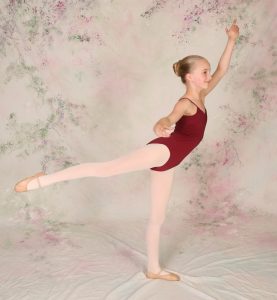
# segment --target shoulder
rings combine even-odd
[[[197,110],[197,108],[193,102],[186,98],[180,98],[176,105],[178,105],[182,111],[184,115],[188,115],[189,116],[195,114]]]
[[[181,98],[181,100],[180,98],[176,104],[177,107],[177,105],[181,107],[182,107],[184,112],[188,112],[193,105],[189,99],[185,98]]]

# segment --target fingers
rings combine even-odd
[[[238,25],[235,23],[237,22],[237,18],[235,18],[232,25],[233,26],[236,28],[238,28]]]
[[[169,137],[171,133],[172,132],[170,132],[166,130],[162,131],[161,132],[161,136],[164,137]]]
[[[173,132],[175,128],[175,124],[174,124],[170,126],[161,125],[157,126],[156,126],[155,130],[154,130],[157,135],[157,136],[164,137],[169,137],[172,132]]]
[[[174,124],[170,126],[163,125],[161,128],[161,130],[171,130],[175,128],[175,124]]]
[[[157,133],[156,133],[158,137],[169,137],[170,135],[170,133],[168,133],[165,131],[157,131]]]
[[[228,30],[227,26],[225,30],[226,30],[226,33],[228,33],[228,31],[232,28],[233,30],[234,28],[237,29],[239,28],[237,24],[236,25],[237,19],[236,17],[233,21],[232,25],[231,25],[229,30]]]
[[[159,130],[159,136],[165,137],[169,137],[170,135],[174,130],[175,125],[172,129],[172,127],[164,127]]]

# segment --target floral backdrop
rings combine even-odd
[[[96,218],[147,218],[149,203],[149,170],[104,179],[89,178],[56,184],[43,189],[20,194],[13,192],[13,186],[18,180],[41,170],[50,173],[82,162],[110,160],[145,144],[154,137],[153,126],[158,119],[169,113],[175,103],[184,92],[184,86],[172,70],[172,63],[190,54],[202,55],[209,60],[214,71],[227,42],[225,27],[229,27],[236,16],[240,30],[240,35],[236,43],[229,70],[218,86],[206,99],[208,122],[203,142],[177,167],[168,213],[181,218],[188,218],[194,223],[196,230],[235,230],[235,225],[245,220],[249,215],[262,214],[277,214],[277,178],[276,115],[277,111],[276,86],[276,1],[248,0],[199,0],[189,1],[177,0],[107,1],[78,0],[58,1],[12,0],[0,2],[1,109],[0,146],[1,168],[1,219],[3,223],[34,223],[47,228],[44,233],[54,239],[58,222],[87,222]]]

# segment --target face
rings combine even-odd
[[[190,73],[191,83],[198,86],[199,88],[204,89],[208,87],[208,83],[211,79],[211,75],[210,73],[211,71],[211,67],[208,61],[206,60],[199,60],[195,62],[195,63],[193,71]]]

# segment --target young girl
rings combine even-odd
[[[104,162],[92,162],[79,164],[51,174],[45,174],[41,172],[26,178],[18,182],[14,188],[16,192],[24,192],[47,186],[57,182],[91,176],[102,177],[112,176],[124,173],[146,169],[151,169],[151,209],[149,221],[146,233],[148,264],[146,277],[151,279],[180,280],[178,275],[161,269],[159,261],[159,250],[160,230],[165,218],[166,207],[170,194],[175,166],[179,165],[186,156],[199,144],[203,137],[207,121],[207,112],[205,106],[205,98],[208,94],[218,83],[226,73],[230,62],[232,51],[239,33],[239,29],[235,19],[229,30],[225,29],[228,37],[228,41],[225,49],[221,57],[216,70],[211,77],[210,73],[211,69],[208,60],[203,57],[196,55],[190,55],[180,60],[173,65],[174,72],[180,77],[185,86],[186,90],[184,96],[180,98],[169,115],[159,120],[154,127],[154,131],[158,137],[150,142],[146,145],[128,154],[113,160]]]

